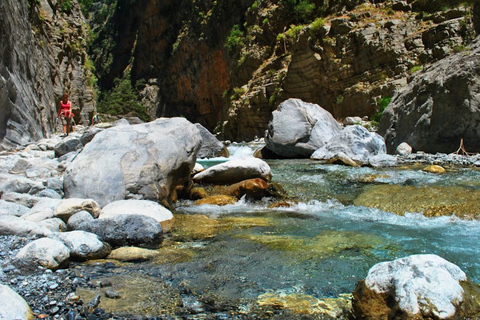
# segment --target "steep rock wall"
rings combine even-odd
[[[82,42],[86,40],[86,32],[79,9],[75,5],[68,14],[61,12],[56,1],[28,1],[2,0],[0,6],[0,149],[8,148],[44,137],[48,137],[55,129],[58,102],[64,90],[70,91],[76,123],[88,122],[90,112],[95,109],[93,92],[85,87],[86,72],[84,66],[86,57]]]

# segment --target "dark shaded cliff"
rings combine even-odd
[[[85,68],[86,58],[86,32],[84,20],[77,5],[73,5],[66,13],[59,3],[52,5],[50,1],[28,1],[2,0],[0,4],[0,149],[11,147],[44,137],[48,137],[55,130],[57,105],[64,90],[70,91],[76,123],[88,122],[89,114],[95,107],[93,91],[86,87],[88,72]]]

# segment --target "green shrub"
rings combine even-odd
[[[116,78],[114,81],[114,87],[111,91],[103,92],[98,103],[98,110],[100,113],[104,113],[112,115],[127,115],[136,116],[145,121],[149,121],[150,117],[146,112],[146,108],[138,102],[138,98],[135,92],[134,92],[130,78],[130,72],[126,71],[122,78]]]
[[[239,25],[234,25],[231,30],[230,34],[227,38],[224,45],[227,50],[231,52],[234,52],[245,45],[244,40],[245,42],[244,36],[244,32],[241,30]]]
[[[381,97],[377,102],[377,111],[372,118],[372,122],[376,124],[380,122],[381,117],[384,111],[388,106],[390,103],[392,99],[392,97]]]
[[[420,71],[424,68],[420,65],[415,65],[417,66],[413,66],[410,70],[411,75],[412,74],[416,72]]]
[[[285,33],[287,37],[288,38],[293,41],[294,41],[297,39],[301,32],[305,27],[305,25],[291,25],[290,27]]]

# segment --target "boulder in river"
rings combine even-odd
[[[190,181],[190,174],[195,164],[196,156],[202,141],[198,130],[195,125],[182,118],[161,118],[151,122],[135,125],[126,125],[116,126],[98,133],[68,167],[64,178],[65,194],[66,198],[76,197],[81,198],[91,198],[97,201],[102,207],[113,201],[133,198],[138,199],[155,200],[167,205],[176,199],[178,189],[183,187]]]
[[[391,261],[378,263],[370,269],[366,278],[358,283],[354,293],[353,306],[356,317],[363,319],[460,319],[477,318],[480,310],[480,287],[467,278],[466,274],[456,265],[436,255],[430,254],[414,255]]]
[[[196,127],[198,128],[203,141],[200,149],[197,156],[199,158],[227,157],[229,157],[229,152],[225,145],[220,141],[209,131],[199,123],[195,123]]]
[[[211,167],[197,174],[193,177],[194,181],[198,182],[216,184],[231,184],[249,179],[261,178],[269,182],[272,176],[270,166],[264,161],[260,159],[251,157],[252,158],[246,158],[234,159]]]
[[[288,99],[280,104],[277,109],[272,114],[272,119],[269,124],[265,139],[266,144],[266,148],[283,157],[290,158],[309,158],[315,150],[320,148],[333,137],[341,131],[341,127],[329,112],[320,107],[319,105],[305,102],[299,99]]]
[[[317,150],[312,154],[311,159],[328,161],[331,159],[336,159],[341,155],[350,159],[359,165],[365,165],[369,164],[369,158],[386,153],[385,142],[381,136],[373,132],[371,132],[362,126],[358,125],[353,125],[344,128],[341,132],[331,139],[322,147]]]

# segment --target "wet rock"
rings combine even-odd
[[[107,257],[107,259],[113,259],[121,261],[143,261],[152,259],[159,255],[159,251],[142,248],[134,247],[121,247],[111,251],[111,252]]]
[[[98,236],[92,233],[87,232],[83,231],[69,231],[71,232],[54,233],[48,237],[59,240],[63,242],[70,250],[70,256],[72,260],[78,260],[83,261],[87,260],[100,259],[106,257],[110,253],[111,249],[109,245],[99,240]]]
[[[199,187],[194,187],[190,190],[189,197],[191,200],[195,200],[202,199],[208,197],[208,194],[205,188]]]
[[[18,252],[15,258],[15,264],[21,268],[30,268],[39,265],[48,269],[56,270],[56,269],[64,267],[68,265],[70,256],[70,251],[66,245],[62,242],[57,240],[46,238],[42,238],[34,241],[28,244]]]
[[[439,174],[444,173],[446,172],[445,168],[441,167],[443,166],[435,165],[431,165],[421,169],[426,172]]]
[[[200,172],[205,170],[203,166],[201,164],[197,163],[195,163],[195,165],[192,171],[192,175],[194,175]]]
[[[311,155],[311,159],[322,160],[329,160],[338,157],[338,155],[342,153],[355,162],[360,165],[365,165],[369,163],[369,158],[370,158],[376,155],[385,154],[386,152],[385,142],[381,136],[375,133],[370,132],[364,127],[357,125],[353,125],[345,128],[339,133],[327,142],[324,146],[317,150]]]
[[[269,186],[265,180],[258,178],[254,179],[250,179],[246,180],[227,186],[218,187],[214,188],[214,193],[233,196],[239,199],[244,196],[250,199],[260,199],[267,195],[267,190]]]
[[[398,161],[396,157],[386,154],[378,154],[380,155],[375,155],[371,157],[368,159],[369,165],[376,168],[387,167],[394,167],[398,165]]]
[[[358,283],[354,293],[353,308],[356,316],[363,319],[397,318],[418,319],[440,319],[467,318],[477,316],[480,306],[477,300],[471,298],[472,294],[478,298],[480,291],[477,284],[474,292],[469,291],[465,292],[464,288],[468,280],[466,274],[457,266],[436,255],[425,254],[423,255],[415,255],[387,262],[378,263],[370,269],[366,278]]]
[[[153,200],[168,204],[176,199],[178,189],[183,187],[190,179],[190,174],[195,163],[195,158],[201,144],[201,140],[198,130],[193,124],[182,118],[161,118],[145,124],[116,126],[98,133],[69,166],[65,175],[65,197],[91,198],[95,200],[102,206],[114,201],[131,198],[138,199]]]
[[[242,159],[234,159],[211,167],[197,174],[193,177],[194,181],[203,183],[222,184],[227,184],[239,182],[246,179],[261,178],[269,182],[272,176],[270,166],[263,160],[255,158],[244,158]]]
[[[163,231],[168,231],[173,224],[173,215],[170,210],[169,210],[157,203],[152,201],[146,200],[120,200],[111,203],[102,208],[101,215],[100,213],[99,219],[107,219],[119,215],[141,215],[153,218],[162,225]]]
[[[118,299],[122,296],[120,294],[115,291],[111,290],[107,290],[105,291],[105,295],[107,298],[114,299]]]
[[[269,124],[267,133],[265,138],[266,148],[281,156],[289,158],[307,158],[311,156],[314,151],[322,147],[333,137],[341,131],[340,126],[329,112],[325,110],[318,105],[304,102],[298,99],[288,99],[280,104],[277,109],[272,114],[272,119]]]
[[[22,297],[9,287],[3,284],[0,284],[0,315],[2,319],[34,319],[34,316],[30,308],[26,302]]]
[[[236,203],[238,200],[237,198],[233,196],[223,195],[213,195],[215,196],[211,196],[195,201],[196,206],[197,205],[215,205],[222,206]]]
[[[79,224],[78,229],[96,234],[103,241],[109,243],[112,247],[133,246],[148,248],[156,248],[163,242],[163,231],[160,223],[153,218],[141,215],[122,215],[124,214],[102,219],[97,219]]]
[[[213,134],[200,124],[196,123],[195,125],[199,131],[203,141],[200,150],[198,151],[197,158],[203,158],[224,157],[229,157],[229,152],[225,145],[216,138]]]
[[[422,214],[427,217],[450,216],[454,214],[458,217],[466,219],[480,219],[480,203],[477,201],[480,196],[480,191],[469,190],[457,187],[424,187],[418,188],[414,186],[384,185],[377,185],[366,188],[354,201],[354,204],[358,206],[374,207],[385,211],[403,215],[408,212],[424,213]]]

